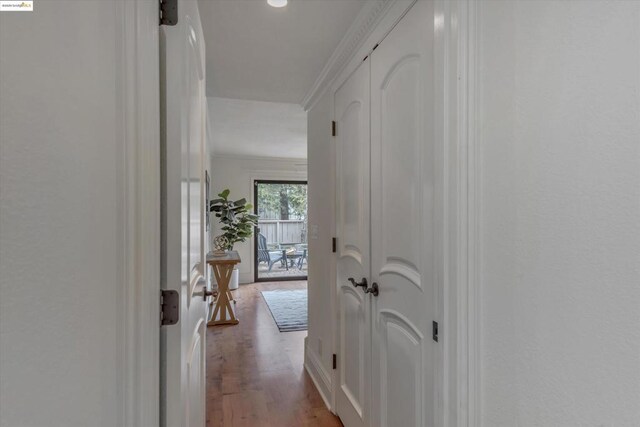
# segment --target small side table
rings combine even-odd
[[[218,295],[211,305],[215,304],[215,308],[206,326],[211,326],[229,324],[238,324],[239,322],[235,315],[235,308],[231,303],[233,297],[229,289],[229,284],[232,274],[235,265],[242,261],[236,251],[230,251],[222,256],[215,256],[211,253],[207,254],[207,264],[212,266],[218,287]]]

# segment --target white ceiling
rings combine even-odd
[[[299,104],[266,102],[209,97],[208,102],[209,119],[211,127],[212,149],[214,155],[248,156],[255,157],[275,157],[303,159],[307,159],[307,117],[306,113]]]
[[[366,0],[290,0],[285,8],[275,8],[268,6],[266,0],[199,0],[200,12],[206,44],[207,76],[207,90],[208,96],[299,104],[318,76],[331,55],[364,4]]]

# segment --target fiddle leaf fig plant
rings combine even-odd
[[[226,189],[218,194],[218,198],[210,201],[209,207],[209,211],[214,213],[216,217],[222,225],[223,236],[227,238],[229,242],[228,250],[232,250],[235,243],[244,242],[253,235],[253,232],[258,223],[258,216],[252,213],[253,205],[247,202],[245,198],[234,201],[229,199],[230,190]]]

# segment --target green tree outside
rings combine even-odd
[[[282,184],[258,183],[258,214],[261,220],[288,220],[292,219],[305,220],[307,215],[307,184]]]

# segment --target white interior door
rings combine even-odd
[[[180,319],[177,325],[163,327],[162,340],[162,421],[165,426],[203,427],[205,423],[205,342],[208,307],[204,294],[206,282],[205,235],[205,179],[206,143],[205,139],[206,117],[203,38],[196,0],[181,0],[179,6],[179,16],[177,26],[162,26],[161,51],[163,78],[164,169],[163,174],[163,288],[178,290],[180,297]]]
[[[434,344],[432,337],[432,323],[434,319],[436,271],[435,266],[434,202],[438,167],[434,148],[432,103],[433,57],[433,2],[418,1],[371,55],[371,175],[372,279],[379,285],[379,296],[372,298],[373,356],[373,426],[433,426]]]
[[[369,83],[370,75],[369,61],[365,61],[336,92],[334,100],[337,129],[336,140],[337,164],[337,287],[339,336],[338,349],[336,410],[345,427],[356,427],[368,425],[370,385],[370,312],[369,295],[365,294],[363,287],[355,287],[349,278],[360,284],[364,278],[369,278],[370,266],[369,190],[370,186],[370,133],[369,129],[370,95]]]

